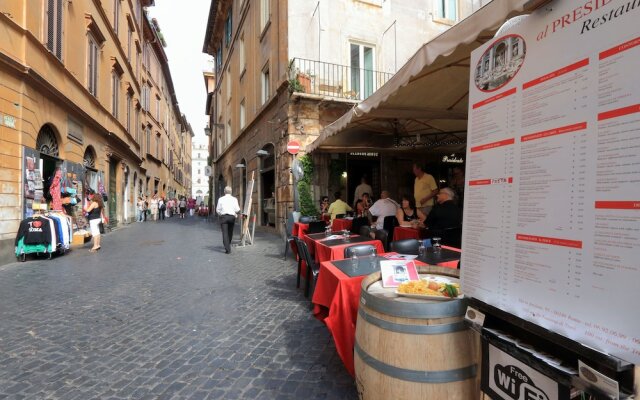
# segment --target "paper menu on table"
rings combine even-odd
[[[414,261],[398,260],[380,260],[380,266],[382,278],[382,283],[383,287],[397,287],[401,284],[413,280],[420,280]]]

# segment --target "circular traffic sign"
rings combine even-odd
[[[294,155],[298,153],[300,149],[301,146],[299,142],[294,140],[292,140],[288,142],[287,146],[287,150],[290,154]]]

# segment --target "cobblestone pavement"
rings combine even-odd
[[[356,399],[354,384],[337,355],[327,328],[312,316],[309,302],[295,286],[294,260],[282,261],[283,241],[273,234],[257,234],[256,245],[244,248],[234,248],[231,255],[224,254],[219,226],[194,217],[183,220],[173,218],[159,222],[136,223],[104,235],[100,253],[90,253],[87,245],[50,261],[43,259],[0,266],[0,399],[306,399]]]

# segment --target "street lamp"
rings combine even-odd
[[[269,153],[265,150],[258,150],[256,153],[257,156],[260,157],[265,157],[269,155]]]
[[[240,163],[239,163],[235,165],[235,168],[239,169],[243,169],[247,167],[244,164]]]

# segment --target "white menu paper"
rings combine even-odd
[[[462,289],[466,294],[575,340],[633,363],[640,363],[640,312],[638,306],[640,281],[640,2],[617,0],[586,0],[581,2],[553,1],[472,53],[462,263]]]

